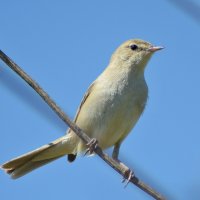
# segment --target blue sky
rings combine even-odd
[[[103,70],[107,65],[110,57],[116,47],[126,40],[132,38],[140,38],[157,45],[164,45],[165,49],[155,54],[149,63],[145,74],[149,89],[149,100],[145,111],[134,129],[124,142],[121,149],[120,159],[134,169],[137,176],[163,194],[169,200],[200,200],[200,130],[199,126],[200,100],[200,81],[199,77],[200,71],[199,50],[200,40],[200,24],[168,1],[134,1],[130,0],[118,1],[63,1],[38,1],[11,1],[1,1],[0,14],[1,21],[0,42],[0,48],[6,53],[40,84],[72,119],[82,97],[90,84]],[[131,184],[125,190],[120,176],[105,164],[102,160],[96,157],[79,157],[72,165],[68,163],[65,157],[41,168],[20,179],[13,181],[2,170],[0,174],[1,190],[0,195],[3,200],[18,199],[40,200],[45,199],[95,199],[136,199],[149,200],[153,199]],[[1,134],[0,147],[0,163],[45,144],[63,135],[67,127],[48,107],[32,89],[28,86],[2,62],[0,62],[0,130]]]

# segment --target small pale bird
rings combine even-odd
[[[139,39],[132,39],[125,42],[116,49],[111,58],[108,66],[90,86],[85,95],[77,111],[74,121],[89,137],[97,139],[99,145],[103,150],[108,148],[114,146],[112,157],[117,160],[118,160],[119,149],[122,142],[137,122],[145,107],[148,95],[148,88],[144,76],[144,71],[148,61],[154,52],[163,48],[160,46],[154,46],[149,43]],[[27,153],[11,160],[3,164],[1,168],[5,170],[14,179],[18,178],[28,173],[37,168],[42,166],[63,156],[68,154],[68,160],[71,162],[75,160],[77,154],[85,151],[87,147],[75,133],[69,129],[66,135],[56,140],[33,151]]]

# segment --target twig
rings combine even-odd
[[[27,74],[15,63],[4,53],[0,50],[0,58],[14,71],[24,80],[39,94],[42,98],[55,112],[78,136],[83,140],[85,144],[89,143],[91,139],[74,123],[72,122],[71,121],[68,117],[56,104],[42,88],[34,81],[33,81],[31,77]],[[110,158],[107,154],[103,153],[103,152],[99,146],[97,146],[94,150],[96,154],[100,157],[109,165],[125,178],[128,167],[122,163],[117,163],[114,159]],[[160,194],[146,184],[139,180],[137,177],[133,176],[130,180],[130,182],[134,184],[139,188],[151,196],[155,199],[160,200],[165,200],[165,198]]]

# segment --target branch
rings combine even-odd
[[[3,61],[14,71],[24,80],[34,89],[59,117],[82,139],[85,144],[89,143],[91,140],[76,124],[72,122],[69,118],[56,104],[42,88],[27,74],[13,61],[4,53],[0,50],[0,57],[2,61]],[[124,177],[128,176],[126,175],[128,167],[122,163],[118,163],[113,159],[103,152],[99,146],[97,146],[94,150],[94,152],[116,171]],[[149,186],[143,182],[139,180],[136,176],[132,176],[134,177],[131,177],[130,182],[134,184],[139,188],[157,200],[165,200],[165,198]]]

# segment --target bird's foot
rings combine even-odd
[[[124,176],[122,182],[122,183],[126,183],[125,184],[124,188],[126,188],[131,180],[132,178],[136,178],[134,173],[131,169],[127,169],[124,174]]]
[[[94,152],[98,144],[98,142],[96,138],[92,138],[89,143],[86,144],[87,148],[88,147],[84,155],[89,154],[95,153]]]
[[[113,159],[117,162],[124,168],[125,168],[125,171],[123,177],[122,183],[126,183],[125,184],[124,188],[126,188],[128,185],[130,181],[134,181],[132,182],[137,183],[139,181],[137,177],[135,175],[134,171],[129,168],[121,162],[118,158],[119,157],[113,157]]]

